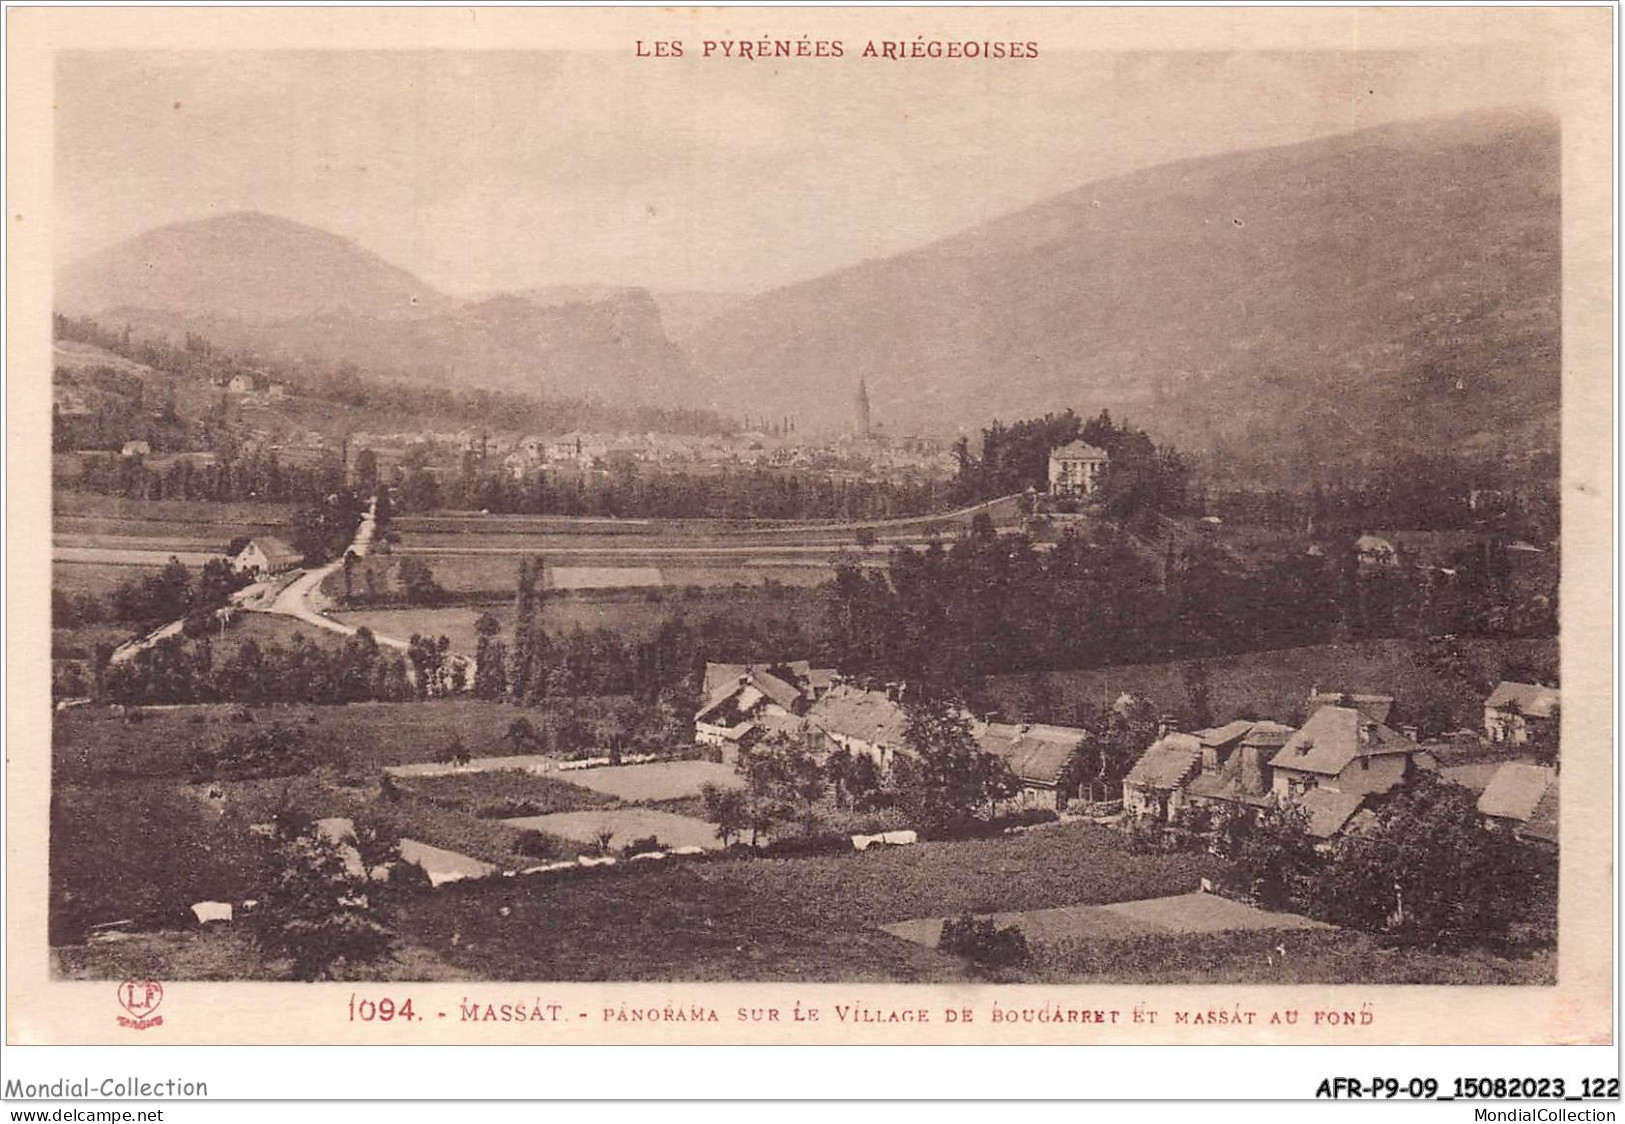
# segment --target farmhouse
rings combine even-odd
[[[303,556],[282,540],[271,536],[265,536],[252,540],[230,560],[231,568],[238,573],[265,575],[280,573],[298,566],[303,562]]]
[[[1126,813],[1149,816],[1165,821],[1179,812],[1185,802],[1186,788],[1202,769],[1203,745],[1196,735],[1169,731],[1150,746],[1123,779],[1123,806]]]
[[[1062,812],[1077,793],[1077,783],[1071,779],[1072,767],[1088,736],[1088,732],[1077,728],[1040,724],[1009,724],[987,723],[975,732],[980,750],[1006,761],[1018,781],[1021,789],[1009,805],[1016,807],[1036,807]]]
[[[1491,742],[1521,745],[1527,743],[1532,732],[1554,724],[1559,712],[1560,692],[1555,688],[1503,680],[1484,702],[1484,725],[1486,738]]]
[[[1386,793],[1420,768],[1434,769],[1438,763],[1415,742],[1353,707],[1325,706],[1315,712],[1298,731],[1291,735],[1270,761],[1273,794],[1281,801],[1294,801],[1313,788],[1327,788],[1338,792],[1364,795]]]
[[[1484,538],[1470,532],[1403,530],[1376,530],[1361,535],[1354,543],[1357,564],[1362,570],[1374,571],[1408,568],[1451,572],[1458,558],[1468,551],[1482,551],[1488,548]]]
[[[786,730],[797,727],[813,702],[827,692],[835,680],[834,671],[812,668],[807,660],[770,665],[707,664],[704,684],[705,702],[695,716],[696,743],[733,751],[774,729]]]
[[[908,719],[894,692],[867,691],[848,684],[838,684],[813,703],[806,715],[809,728],[823,738],[830,749],[844,749],[853,754],[868,756],[883,773],[890,769],[898,753],[913,755],[903,739]]]
[[[1051,452],[1049,462],[1049,489],[1052,495],[1080,497],[1091,495],[1098,486],[1101,475],[1109,461],[1109,456],[1105,451],[1078,440]]]

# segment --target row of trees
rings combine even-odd
[[[1143,662],[1160,662],[1349,639],[1447,635],[1542,636],[1555,634],[1556,588],[1505,575],[1494,551],[1464,553],[1451,572],[1410,568],[1368,574],[1356,566],[1352,546],[1321,556],[1294,553],[1274,560],[1240,560],[1201,540],[1156,546],[1102,521],[1081,532],[1069,532],[1047,553],[1020,534],[996,535],[987,524],[949,545],[893,550],[886,572],[841,563],[828,590],[821,657],[848,671],[918,681],[938,681],[963,692],[984,676]]]
[[[207,637],[173,636],[140,650],[130,659],[95,669],[100,681],[92,692],[113,702],[128,704],[168,704],[229,701],[257,705],[278,702],[334,704],[371,700],[402,701],[422,696],[406,657],[379,644],[370,630],[365,628],[335,644],[314,643],[297,632],[288,644],[263,644],[251,638],[227,648],[225,656],[217,658],[213,642]]]
[[[52,627],[66,629],[103,623],[145,624],[179,619],[225,606],[230,595],[249,581],[233,571],[224,558],[205,561],[195,577],[191,569],[173,557],[158,572],[128,579],[101,597],[87,592],[72,593],[54,587],[52,591]]]
[[[1071,410],[1007,425],[997,421],[983,431],[980,457],[972,453],[967,438],[960,438],[954,449],[959,466],[955,486],[958,501],[969,503],[1033,489],[1043,493],[1047,488],[1050,452],[1079,439],[1106,452],[1110,458],[1094,500],[1112,517],[1129,524],[1161,515],[1179,515],[1201,509],[1201,497],[1194,492],[1190,465],[1174,448],[1158,446],[1145,431],[1126,423],[1115,423],[1107,410],[1085,422]]]
[[[314,463],[283,464],[277,453],[258,445],[240,448],[230,446],[214,463],[200,464],[181,457],[160,468],[138,456],[110,456],[84,459],[76,476],[64,478],[59,485],[70,489],[140,500],[198,500],[224,502],[316,503],[345,488],[345,469],[337,452]]]
[[[954,500],[951,483],[924,475],[891,479],[863,478],[810,468],[749,468],[707,474],[615,460],[604,472],[554,468],[532,471],[519,478],[480,466],[476,453],[465,453],[461,472],[454,477],[427,466],[403,469],[395,487],[404,510],[423,511],[447,508],[505,513],[634,518],[701,518],[787,520],[865,520],[907,517],[942,509]]]

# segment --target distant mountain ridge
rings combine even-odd
[[[408,272],[345,239],[286,219],[247,212],[161,227],[66,267],[57,275],[56,308],[175,337],[194,331],[221,345],[286,359],[355,364],[367,370],[449,380],[459,385],[518,390],[625,404],[681,400],[688,384],[687,362],[663,330],[660,309],[646,291],[610,288],[575,301],[536,302],[508,293],[466,303],[438,292]]]
[[[1407,447],[1517,452],[1555,447],[1559,382],[1560,207],[1558,125],[1540,113],[1500,112],[1398,124],[1285,147],[1232,153],[1161,166],[1092,184],[920,249],[765,293],[709,321],[692,340],[697,405],[717,406],[749,394],[768,410],[796,414],[804,428],[846,426],[855,385],[865,379],[876,418],[895,432],[1037,415],[1067,406],[1129,415],[1160,438],[1297,473],[1322,458],[1364,459]]]
[[[690,405],[736,415],[794,416],[805,435],[848,428],[859,379],[866,383],[875,421],[894,434],[972,432],[991,420],[1108,408],[1169,442],[1256,477],[1299,483],[1320,466],[1359,465],[1407,451],[1455,451],[1514,458],[1557,449],[1560,378],[1560,136],[1554,118],[1511,110],[1396,124],[1304,143],[1188,160],[1099,181],[921,248],[750,297],[582,284],[459,302],[348,240],[283,219],[247,213],[160,228],[67,267],[58,274],[57,308],[176,337],[190,329],[230,347],[443,380],[458,386],[527,390],[617,404]]]
[[[56,277],[56,305],[60,312],[94,314],[123,307],[266,322],[316,315],[350,315],[383,319],[411,318],[446,309],[455,303],[405,270],[339,236],[289,220],[256,212],[240,212],[168,225],[122,242],[64,267]]]

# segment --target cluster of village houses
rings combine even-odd
[[[1114,807],[1120,795],[1122,813],[1169,822],[1188,807],[1249,812],[1290,805],[1303,809],[1310,833],[1325,844],[1370,822],[1383,801],[1424,770],[1478,792],[1478,808],[1488,824],[1542,847],[1558,845],[1558,769],[1522,753],[1541,724],[1557,722],[1559,692],[1542,685],[1502,682],[1485,701],[1483,735],[1423,745],[1412,728],[1389,725],[1396,704],[1393,696],[1312,690],[1305,720],[1297,729],[1278,721],[1237,720],[1209,729],[1181,732],[1168,719],[1124,778],[1120,794],[1089,793],[1076,782],[1072,762],[1092,735],[1082,728],[1032,723],[1011,724],[970,718],[978,748],[1007,762],[1021,787],[1011,805],[1095,814]],[[841,749],[867,756],[885,773],[899,756],[913,753],[903,740],[907,720],[899,688],[871,689],[847,681],[836,672],[800,661],[771,665],[708,664],[703,703],[695,718],[696,742],[721,750],[726,760],[774,732],[804,739],[823,752]]]

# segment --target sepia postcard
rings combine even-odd
[[[8,13],[6,1039],[13,1044],[1603,1044],[1611,1039],[1614,965],[1612,10],[1607,8],[14,9]]]

